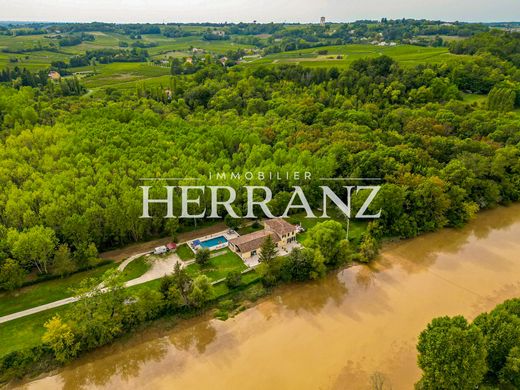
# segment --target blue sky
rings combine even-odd
[[[262,22],[318,22],[321,15],[332,21],[350,21],[362,19],[398,18],[437,19],[449,21],[520,21],[520,0],[329,0],[281,0],[275,1],[255,0],[68,0],[0,0],[0,20],[73,21],[142,22],[202,22],[206,21],[221,22],[257,21]]]

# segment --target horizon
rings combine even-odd
[[[289,0],[284,3],[277,3],[270,1],[256,1],[224,0],[216,4],[206,0],[194,0],[178,1],[154,0],[146,2],[142,0],[130,0],[122,7],[120,1],[110,0],[54,0],[45,2],[30,0],[20,0],[13,4],[4,0],[0,2],[0,12],[5,22],[24,23],[85,23],[98,22],[122,24],[135,23],[249,23],[255,20],[259,23],[318,23],[322,15],[330,23],[350,23],[358,20],[407,19],[473,23],[510,23],[520,19],[520,3],[516,0],[497,0],[492,4],[487,0],[439,0],[434,4],[418,4],[413,0],[397,0],[390,4],[384,0],[352,0],[347,4],[337,0],[323,0],[319,1],[303,0]]]
[[[40,24],[44,23],[53,24],[78,24],[103,23],[120,25],[129,24],[148,24],[169,25],[173,24],[186,25],[203,25],[207,24],[222,25],[228,24],[228,25],[244,23],[268,24],[307,25],[319,25],[320,21],[311,21],[307,22],[293,21],[288,20],[284,21],[260,21],[256,20],[246,21],[214,21],[210,20],[204,21],[126,21],[108,21],[100,20],[78,21],[54,20],[10,20],[0,20],[0,24],[4,25],[9,24],[15,25],[20,24]],[[506,20],[485,20],[481,21],[469,20],[456,20],[438,19],[416,18],[385,18],[391,21],[404,19],[409,20],[450,23],[479,24],[516,24],[520,23],[520,19]],[[326,21],[326,24],[334,25],[335,24],[343,24],[354,23],[362,21],[366,21],[379,22],[383,18],[370,18],[350,20],[342,20]]]

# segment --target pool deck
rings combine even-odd
[[[214,246],[210,248],[209,247],[210,251],[213,251],[225,248],[228,246],[228,242],[232,239],[239,237],[239,235],[236,231],[229,229],[222,231],[205,236],[201,237],[197,237],[196,239],[188,241],[187,243],[189,248],[195,253],[196,252],[194,248],[193,242],[198,241],[203,242],[217,237],[222,236],[228,241],[219,245]]]

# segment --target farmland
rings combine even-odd
[[[449,61],[453,56],[446,47],[425,47],[403,44],[392,46],[382,46],[367,44],[322,45],[305,49],[285,51],[264,55],[258,46],[240,42],[240,35],[231,35],[229,40],[203,40],[204,27],[185,25],[182,30],[192,35],[172,38],[159,34],[145,34],[137,41],[130,39],[128,35],[116,32],[91,31],[94,40],[84,41],[77,45],[60,47],[53,35],[28,35],[10,36],[0,35],[0,67],[23,67],[31,70],[48,69],[54,61],[68,62],[72,57],[96,50],[116,50],[137,42],[146,47],[149,56],[147,62],[132,62],[103,64],[95,63],[85,66],[68,68],[68,73],[80,77],[87,88],[94,90],[105,86],[124,90],[135,88],[136,83],[144,81],[151,86],[168,86],[170,70],[168,62],[176,57],[182,61],[194,55],[208,55],[222,56],[229,52],[244,49],[245,55],[239,66],[250,67],[280,64],[299,64],[306,67],[328,67],[347,68],[355,59],[372,58],[383,55],[389,56],[405,66],[412,66],[422,63],[438,63]],[[270,34],[259,34],[255,39],[256,44],[267,45]],[[294,31],[298,26],[287,26],[287,31]]]

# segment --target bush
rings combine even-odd
[[[241,284],[242,275],[240,271],[236,270],[229,272],[226,277],[225,282],[228,288],[233,289],[237,287]]]
[[[209,262],[210,258],[210,253],[209,249],[205,248],[202,248],[198,250],[195,256],[195,262],[201,266],[204,266]]]

